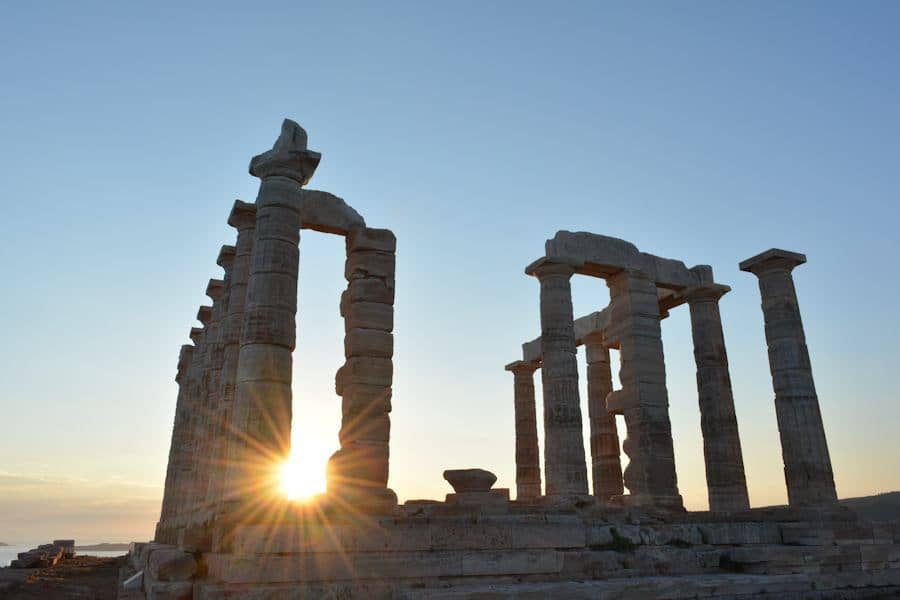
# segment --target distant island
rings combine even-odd
[[[2,542],[0,542],[0,547],[3,547],[8,546],[10,545]]]
[[[75,548],[77,552],[94,551],[128,551],[130,545],[127,543],[99,543],[101,544],[78,546]]]

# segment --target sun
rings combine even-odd
[[[280,478],[280,486],[282,491],[289,500],[302,501],[324,492],[326,488],[324,458],[301,452],[293,452],[281,467]]]

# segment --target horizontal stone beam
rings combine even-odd
[[[708,282],[704,280],[705,275],[712,272],[702,268],[689,269],[682,261],[660,257],[652,254],[640,252],[634,244],[620,239],[587,232],[558,231],[552,240],[547,240],[545,247],[545,258],[575,265],[577,273],[604,278],[626,269],[638,270],[643,272],[661,288],[680,289],[697,286]]]
[[[313,190],[303,190],[296,200],[301,223],[301,228],[346,236],[351,230],[367,226],[362,216],[342,199],[328,192]]]
[[[576,345],[583,345],[587,337],[593,334],[602,333],[609,324],[609,308],[604,308],[603,310],[591,313],[579,318],[574,321],[574,329],[576,341]],[[538,362],[542,360],[541,336],[531,341],[527,342],[522,345],[524,362]]]

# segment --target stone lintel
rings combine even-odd
[[[584,264],[576,259],[541,257],[528,265],[525,269],[526,275],[534,276],[539,278],[542,273],[550,273],[556,271],[574,273]]]
[[[739,263],[740,270],[757,274],[764,272],[771,269],[784,269],[791,270],[795,267],[806,262],[806,256],[802,254],[775,248],[773,248],[747,259]]]
[[[599,311],[594,312],[574,320],[574,331],[577,345],[583,345],[591,341],[597,341],[597,336],[602,336],[609,323],[609,307]],[[542,358],[541,337],[522,344],[523,361],[539,364]]]
[[[545,247],[546,257],[557,260],[569,260],[579,263],[576,271],[580,274],[605,278],[624,270],[642,271],[659,286],[676,290],[698,285],[705,273],[699,273],[690,269],[681,261],[670,259],[639,251],[635,245],[624,240],[587,232],[558,231],[552,240],[547,240]]]
[[[520,360],[507,364],[504,369],[511,372],[529,372],[533,373],[540,365],[540,363],[535,361],[529,361]]]
[[[224,281],[217,279],[210,279],[207,286],[206,291],[206,295],[215,301],[219,299],[224,291]]]
[[[236,200],[233,206],[227,222],[229,225],[238,229],[254,227],[256,220],[256,205],[253,203],[248,203],[240,200]]]
[[[212,317],[213,307],[204,305],[198,308],[197,320],[201,322],[205,327],[208,324]]]
[[[308,137],[306,131],[294,121],[285,118],[283,122],[281,132],[272,149],[252,158],[249,169],[250,174],[259,178],[274,177],[287,177],[297,182],[301,185],[305,185],[313,175],[321,159],[321,154],[308,149]]]
[[[218,265],[224,268],[230,267],[234,261],[236,253],[236,247],[229,245],[223,245],[220,250],[217,260]]]
[[[298,200],[297,210],[300,216],[301,229],[309,229],[321,232],[347,236],[352,230],[365,227],[365,221],[361,215],[341,198],[328,192],[315,190],[302,190]]]

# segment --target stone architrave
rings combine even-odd
[[[342,398],[342,424],[339,436],[341,448],[329,459],[327,481],[329,495],[364,512],[387,512],[397,504],[396,494],[388,488],[390,424],[393,362],[393,316],[396,239],[391,231],[383,229],[356,228],[346,238],[347,259],[344,273],[349,286],[342,296],[340,306],[345,325],[345,362],[336,375],[336,391]]]
[[[758,277],[761,294],[770,367],[775,394],[776,413],[781,441],[789,503],[793,506],[831,504],[838,502],[828,447],[792,274],[795,267],[806,262],[806,255],[777,249],[771,249],[740,263],[740,270],[751,272]]]
[[[292,408],[292,355],[296,341],[296,322],[299,264],[300,217],[297,204],[303,187],[314,173],[321,156],[307,148],[307,134],[300,126],[286,119],[279,137],[271,150],[252,158],[249,172],[261,179],[256,205],[256,219],[251,270],[248,285],[241,338],[233,415],[234,442],[230,451],[226,495],[236,508],[253,503],[265,503],[279,496],[279,472],[290,451]]]
[[[660,320],[660,310],[656,285],[644,272],[632,270],[623,270],[608,277],[607,284],[611,291],[610,325],[607,331],[607,343],[619,346],[621,363],[620,378],[622,388],[611,393],[607,399],[607,410],[625,417],[627,435],[622,448],[631,460],[623,473],[624,484],[630,492],[621,498],[628,504],[678,509],[684,508],[678,491],[671,426],[668,411],[668,399]]]
[[[594,496],[602,502],[607,502],[611,497],[624,495],[619,439],[615,416],[607,411],[606,399],[613,390],[609,350],[603,343],[603,334],[595,333],[587,336],[584,340],[587,362],[588,396],[588,408],[590,423],[590,442],[592,469],[592,481]]]
[[[575,269],[567,263],[541,259],[526,268],[526,274],[535,276],[540,282],[540,307],[542,352],[543,358],[541,371],[543,388],[544,420],[545,435],[544,472],[547,496],[586,496],[588,492],[578,381],[576,349],[570,279]]]
[[[240,345],[241,331],[243,324],[256,218],[256,205],[236,200],[227,222],[238,230],[230,276],[227,312],[220,336],[223,358],[220,386],[220,401],[219,426],[216,431],[213,452],[214,473],[210,480],[208,494],[211,502],[216,506],[222,502],[225,482],[228,472],[229,448],[234,437],[232,419]]]
[[[173,543],[174,539],[168,536],[168,532],[172,518],[176,515],[178,510],[176,492],[179,466],[184,460],[183,454],[187,431],[185,430],[187,406],[187,391],[186,380],[195,348],[193,345],[183,345],[180,352],[175,380],[179,387],[176,403],[176,408],[173,426],[160,520],[156,528],[155,541],[162,543]]]
[[[732,512],[746,510],[750,507],[727,355],[719,307],[719,298],[730,290],[728,286],[712,284],[687,290],[684,294],[689,304],[695,360],[697,368],[697,383],[709,503],[709,509],[714,512]]]
[[[534,376],[535,370],[540,366],[536,363],[517,361],[506,365],[505,369],[513,373],[514,379],[515,446],[517,501],[529,501],[541,497],[541,475],[537,428]]]

